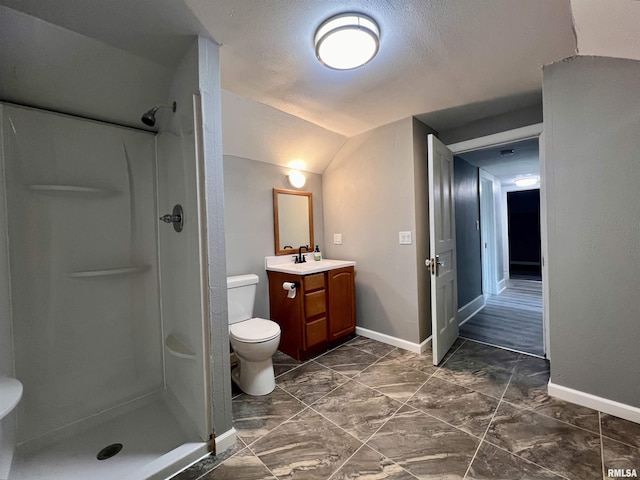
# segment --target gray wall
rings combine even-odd
[[[419,336],[420,343],[432,334],[431,308],[431,275],[424,262],[430,255],[429,213],[428,148],[427,138],[429,134],[438,134],[434,130],[414,117],[413,122],[413,144],[414,166],[414,176],[416,227],[415,235],[416,251],[416,261],[418,292]]]
[[[273,188],[291,188],[286,179],[289,168],[229,155],[224,155],[225,225],[227,270],[228,275],[237,275],[251,273],[257,274],[260,279],[257,291],[254,315],[269,319],[268,283],[264,265],[264,257],[274,255],[275,249],[274,241]],[[314,215],[314,240],[324,252],[323,206],[322,175],[304,172],[307,180],[302,190],[312,192]]]
[[[640,170],[638,155],[640,151],[640,61],[592,57],[575,57],[543,68],[546,200],[547,204],[550,345],[552,362],[550,379],[553,383],[640,408],[640,383],[637,378],[640,367],[640,297],[637,292],[640,281]]]
[[[479,184],[479,169],[457,156],[454,159],[454,190],[456,226],[457,269],[458,287],[458,303],[460,308],[466,305],[482,294],[481,236],[480,231],[477,227],[480,217]]]
[[[356,260],[356,291],[357,325],[371,330],[416,343],[420,341],[416,260],[416,215],[414,181],[413,125],[410,117],[350,138],[323,172],[323,188],[325,223],[325,253],[327,258]],[[412,231],[414,240],[412,245],[399,245],[398,231]],[[333,233],[342,233],[343,245],[333,245]]]
[[[543,122],[542,104],[540,103],[499,115],[483,118],[466,124],[459,127],[441,131],[439,137],[441,141],[446,144],[451,144],[518,128]]]
[[[220,68],[219,46],[210,40],[198,36],[198,65],[199,87],[202,109],[202,137],[198,146],[199,167],[203,167],[200,180],[204,191],[204,208],[207,236],[206,252],[207,256],[208,303],[210,328],[210,345],[212,394],[214,430],[218,436],[232,428],[231,383],[229,363],[229,354],[226,272],[224,206],[221,101]]]

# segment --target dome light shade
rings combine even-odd
[[[318,60],[329,68],[340,70],[347,70],[356,68],[366,64],[378,53],[380,33],[378,26],[374,20],[362,14],[350,13],[345,13],[330,18],[321,24],[315,35],[315,49]]]
[[[302,188],[306,182],[306,178],[303,173],[298,170],[292,170],[288,176],[288,180],[291,186],[295,188]]]
[[[530,177],[520,178],[515,180],[515,185],[519,187],[524,187],[536,185],[539,181],[539,177],[535,176],[534,177]]]

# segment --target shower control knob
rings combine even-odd
[[[183,228],[184,222],[184,214],[181,205],[177,204],[173,208],[172,214],[166,214],[158,218],[162,221],[166,223],[172,223],[176,232],[181,232]]]
[[[174,215],[166,214],[159,219],[166,223],[170,223],[179,222],[181,221],[181,216],[179,215]]]

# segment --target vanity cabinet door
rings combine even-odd
[[[292,357],[299,360],[301,359],[301,351],[304,350],[303,344],[304,326],[304,295],[298,291],[294,299],[288,297],[288,292],[281,287],[284,282],[297,282],[302,285],[303,277],[286,274],[278,272],[268,271],[269,287],[270,319],[278,323],[281,328],[281,337],[278,349],[283,352]]]
[[[327,271],[327,283],[329,302],[329,340],[332,341],[349,334],[355,332],[355,272],[353,267],[346,267]]]

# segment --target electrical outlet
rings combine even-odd
[[[410,245],[412,242],[412,232],[410,231],[403,231],[399,232],[399,241],[400,245]]]
[[[340,233],[335,233],[334,236],[334,245],[341,245],[342,243],[342,234]]]

